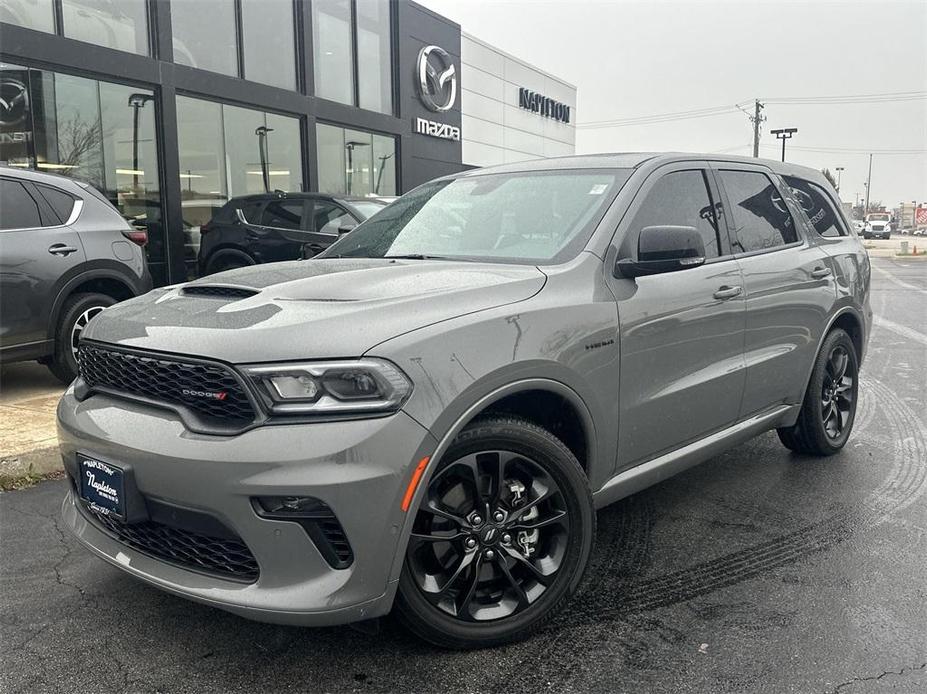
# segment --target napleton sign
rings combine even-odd
[[[571,115],[571,107],[565,104],[525,88],[519,88],[519,107],[533,112],[545,117],[548,117],[560,122],[569,123]]]

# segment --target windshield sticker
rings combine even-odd
[[[589,192],[590,195],[600,195],[604,193],[608,188],[608,184],[597,184],[593,186]]]

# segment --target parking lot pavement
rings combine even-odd
[[[56,406],[64,387],[45,367],[35,362],[4,364],[0,369],[0,481],[14,479],[30,473],[41,475],[61,468],[58,454],[54,414]]]
[[[310,691],[519,692],[911,692],[927,690],[927,340],[924,312],[927,290],[927,265],[876,260],[871,304],[879,318],[870,341],[855,432],[843,454],[824,460],[792,456],[770,433],[600,512],[597,544],[587,582],[567,610],[526,642],[485,652],[449,653],[425,646],[388,621],[376,637],[347,628],[301,629],[257,624],[150,589],[87,554],[58,526],[58,511],[66,483],[59,481],[0,495],[0,690],[15,692],[62,691],[263,692]]]
[[[903,243],[907,245],[907,253],[912,255],[917,248],[918,258],[907,258],[913,260],[922,260],[927,258],[924,253],[927,248],[927,236],[902,235],[895,232],[890,239],[873,239],[865,240],[864,243],[871,257],[893,258],[903,251]]]

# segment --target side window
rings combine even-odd
[[[273,200],[269,202],[263,212],[261,224],[265,226],[293,230],[298,230],[302,229],[303,199],[296,199],[294,200]]]
[[[249,201],[241,205],[240,209],[246,221],[252,224],[261,224],[261,213],[263,202],[261,201]]]
[[[358,222],[342,208],[332,203],[324,201],[316,201],[313,208],[314,226],[315,231],[325,234],[337,235],[340,227],[354,225]]]
[[[723,170],[719,172],[731,206],[731,215],[735,229],[732,240],[737,250],[744,252],[770,249],[796,242],[798,237],[794,222],[783,199],[769,177],[762,173],[750,171]]]
[[[795,177],[783,176],[784,180],[791,189],[798,203],[817,233],[824,237],[832,238],[848,236],[848,231],[833,205],[832,200],[823,188],[809,181]]]
[[[36,187],[57,216],[61,223],[66,222],[69,218],[74,205],[74,198],[67,193],[51,186],[35,183]]]
[[[0,178],[0,229],[18,229],[39,227],[43,226],[38,204],[22,184],[17,181]]]
[[[661,225],[688,226],[697,228],[704,242],[706,258],[716,258],[721,254],[718,226],[714,205],[710,195],[705,172],[698,170],[672,172],[665,175],[654,185],[635,216],[632,227],[635,233],[644,227]]]

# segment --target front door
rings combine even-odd
[[[804,229],[796,226],[786,191],[777,178],[760,166],[717,164],[717,176],[728,204],[732,246],[743,271],[746,302],[745,337],[746,386],[740,417],[746,417],[777,405],[801,403],[807,378],[836,297],[835,281],[831,260],[820,247],[805,237]]]
[[[621,258],[636,253],[639,231],[646,226],[679,225],[698,228],[706,248],[706,263],[702,266],[632,279],[612,278],[608,280],[617,300],[620,330],[619,437],[619,472],[733,423],[737,419],[744,387],[743,341],[744,317],[743,281],[740,268],[731,254],[722,208],[707,163],[693,162],[665,167],[652,174],[637,194],[618,234]]]

